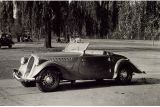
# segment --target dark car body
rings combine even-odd
[[[28,57],[23,57],[21,60],[21,66],[20,66],[19,70],[14,70],[14,77],[18,80],[24,83],[27,83],[33,81],[37,83],[41,91],[51,91],[58,86],[60,80],[67,80],[71,81],[80,80],[89,80],[96,79],[94,80],[107,79],[119,78],[121,79],[118,74],[122,70],[122,72],[123,70],[122,74],[127,76],[123,79],[127,79],[124,81],[130,81],[132,77],[132,73],[144,73],[138,69],[131,61],[124,56],[112,53],[105,50],[87,50],[87,48],[89,44],[87,43],[70,43],[65,49],[64,51],[60,52],[54,52],[44,53],[34,54]],[[43,81],[46,79],[45,83],[49,82],[53,82],[53,78],[56,83],[55,87],[51,89],[45,89],[47,88],[43,86]],[[121,70],[122,68],[126,69]],[[41,78],[44,77],[43,79]]]
[[[11,35],[3,33],[0,38],[0,47],[3,46],[9,46],[7,47],[12,48],[12,46],[14,43],[12,40],[12,39]]]

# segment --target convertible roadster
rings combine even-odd
[[[87,48],[89,44],[90,43],[69,43],[66,47],[62,52],[52,52],[36,54],[33,54],[27,57],[22,57],[21,60],[21,64],[19,69],[14,69],[13,71],[13,75],[17,80],[21,82],[23,86],[28,87],[35,85],[42,91],[44,92],[55,91],[59,85],[60,81],[62,81],[66,80],[72,82],[70,83],[75,83],[75,80],[97,80],[110,79],[114,79],[119,83],[123,84],[127,84],[131,82],[132,77],[133,73],[145,73],[141,71],[131,62],[131,61],[124,56],[112,53],[105,50],[88,50]]]

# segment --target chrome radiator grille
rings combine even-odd
[[[25,73],[29,73],[31,70],[33,66],[34,62],[34,58],[35,57],[31,56],[28,62],[27,68],[27,72]]]

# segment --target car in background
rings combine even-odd
[[[11,35],[4,33],[0,35],[0,48],[3,46],[8,46],[8,48],[12,48],[12,46],[14,43],[12,40],[12,39]]]
[[[25,35],[21,37],[21,41],[24,42],[33,42],[33,40],[32,40],[30,35]]]
[[[44,92],[55,91],[61,82],[68,81],[72,82],[70,83],[75,83],[76,80],[97,80],[97,81],[105,79],[115,79],[118,83],[123,84],[128,84],[131,82],[132,76],[135,73],[145,73],[137,68],[127,57],[103,50],[88,50],[87,48],[89,44],[90,43],[74,43],[70,42],[62,52],[53,52],[41,53],[33,54],[21,58],[21,64],[19,69],[14,69],[13,74],[13,75],[17,80],[21,82],[23,86],[28,87],[32,86],[36,84],[40,91]]]
[[[59,43],[68,43],[68,41],[63,37],[57,37],[56,42]]]

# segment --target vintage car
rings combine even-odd
[[[28,87],[32,86],[35,84],[40,90],[44,92],[55,91],[59,85],[60,81],[70,81],[70,82],[75,84],[75,80],[97,80],[110,79],[114,79],[119,83],[123,84],[127,84],[131,82],[132,77],[133,73],[145,73],[141,71],[130,61],[130,60],[125,57],[124,56],[112,53],[105,50],[88,50],[87,48],[89,44],[90,43],[69,43],[66,47],[62,52],[52,52],[33,54],[27,57],[22,57],[21,60],[21,64],[19,69],[14,69],[13,71],[13,75],[17,80],[21,82],[23,86]]]
[[[33,42],[33,40],[32,40],[30,35],[26,35],[22,37],[21,36],[21,41],[24,42]]]
[[[14,43],[12,40],[12,39],[11,35],[3,33],[0,38],[0,47],[3,46],[8,46],[8,48],[12,48],[12,46]]]
[[[56,43],[68,43],[68,41],[63,37],[57,37],[56,41],[58,42]]]

